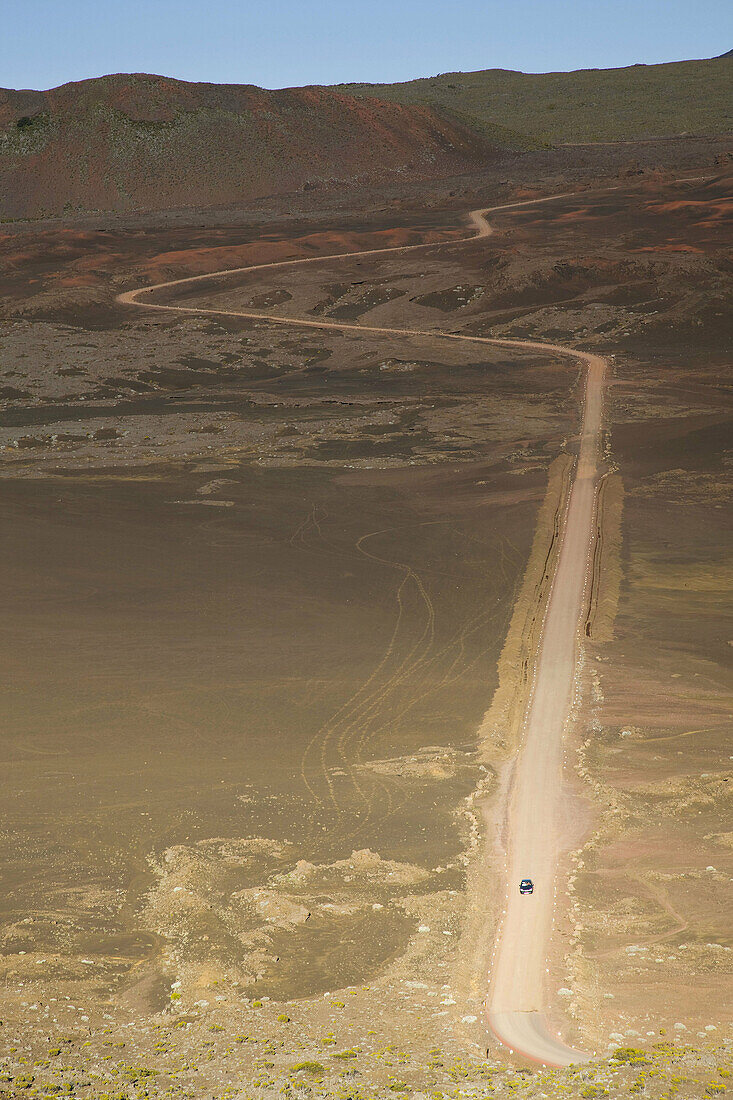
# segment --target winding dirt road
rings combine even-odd
[[[472,234],[460,240],[377,249],[260,264],[188,277],[129,291],[117,296],[120,303],[163,311],[201,315],[227,315],[282,326],[440,340],[523,349],[564,356],[585,368],[585,386],[579,454],[568,500],[556,570],[551,589],[526,712],[523,740],[515,762],[507,809],[508,907],[497,939],[488,997],[488,1022],[498,1039],[514,1052],[550,1066],[589,1060],[585,1053],[573,1049],[549,1033],[543,1014],[547,1004],[546,961],[552,934],[556,870],[563,847],[560,825],[564,731],[570,712],[578,659],[580,623],[585,601],[598,483],[605,361],[595,355],[549,343],[514,339],[467,336],[459,333],[369,326],[311,319],[282,318],[265,313],[175,305],[150,300],[158,292],[238,274],[351,257],[396,254],[451,247],[492,234],[486,214],[571,196],[560,195],[470,212]],[[519,897],[518,884],[522,877],[531,877],[536,885],[534,895]]]

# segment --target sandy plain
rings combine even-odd
[[[3,871],[3,1016],[11,1081],[28,1073],[23,1048],[40,1078],[112,1080],[132,1093],[154,1068],[159,1091],[308,1082],[310,1088],[442,1089],[481,1095],[491,1086],[541,1093],[548,1081],[503,1070],[500,1050],[489,1050],[467,969],[477,885],[475,797],[498,798],[497,774],[512,744],[481,746],[477,733],[501,673],[500,656],[537,539],[551,465],[571,444],[577,421],[576,374],[559,360],[418,345],[397,349],[376,339],[294,334],[233,322],[119,316],[111,305],[113,262],[97,255],[89,281],[95,302],[53,298],[3,324],[6,406],[3,411],[6,608],[6,799]],[[576,724],[579,790],[588,804],[588,845],[577,853],[550,979],[578,1041],[646,1046],[692,1036],[702,1053],[683,1052],[693,1097],[718,1074],[729,930],[724,926],[731,850],[721,835],[727,779],[723,740],[730,714],[725,591],[727,396],[720,181],[678,186],[658,180],[620,194],[508,214],[500,238],[420,261],[315,264],[308,278],[222,288],[216,299],[387,324],[413,319],[482,334],[568,339],[616,356],[607,456],[618,480],[609,492],[604,589],[589,624],[584,703]],[[216,266],[210,255],[185,258],[136,229],[138,279]],[[78,279],[91,246],[77,239],[60,278]],[[480,879],[486,924],[498,915],[499,884]],[[236,260],[264,249],[238,240]],[[119,253],[114,229],[100,251]],[[580,1076],[569,1088],[597,1087]]]

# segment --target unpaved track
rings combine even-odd
[[[489,1000],[489,1022],[496,1035],[511,1048],[550,1065],[587,1061],[589,1056],[564,1045],[557,1037],[550,1036],[541,1015],[546,999],[546,957],[552,931],[557,861],[563,847],[560,813],[563,796],[563,734],[571,708],[579,647],[580,626],[586,602],[597,493],[605,361],[598,356],[586,355],[586,387],[579,454],[561,537],[561,545],[544,620],[520,750],[516,761],[507,814],[508,904],[496,946]],[[534,880],[534,894],[521,896],[517,886],[524,876]]]
[[[460,240],[377,249],[260,264],[187,277],[119,294],[118,302],[156,310],[199,315],[225,315],[291,327],[503,346],[565,356],[585,367],[585,392],[579,455],[568,501],[558,561],[548,602],[525,722],[523,741],[516,760],[507,810],[508,904],[496,944],[488,1004],[488,1022],[498,1039],[515,1052],[547,1065],[561,1065],[588,1060],[586,1053],[574,1050],[549,1033],[543,1014],[546,1004],[546,964],[552,933],[556,868],[564,846],[559,822],[562,797],[563,735],[570,710],[577,663],[580,623],[585,599],[597,493],[605,361],[591,354],[545,342],[470,336],[449,332],[369,326],[321,320],[277,317],[266,313],[176,305],[151,301],[154,293],[242,273],[341,259],[454,247],[492,234],[486,214],[571,196],[561,195],[470,212],[473,234]],[[520,897],[517,886],[521,877],[531,877],[536,885],[534,895]]]

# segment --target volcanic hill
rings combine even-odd
[[[650,65],[639,64],[621,68],[535,74],[500,69],[447,73],[396,84],[338,84],[339,91],[355,95],[375,96],[396,103],[429,105],[442,114],[453,117],[490,140],[505,144],[502,137],[513,133],[514,141],[523,134],[527,141],[558,143],[614,142],[684,135],[723,135],[733,131],[733,114],[730,90],[733,76],[731,51],[717,58]]]
[[[370,98],[355,98],[330,89],[310,88],[269,91],[254,86],[190,83],[158,76],[119,74],[65,85],[48,91],[0,90],[0,218],[11,219],[93,210],[133,210],[236,203],[306,189],[371,184],[408,172],[413,179],[432,178],[474,169],[494,156],[485,139],[427,106],[386,103]]]

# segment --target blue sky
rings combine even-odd
[[[258,84],[271,88],[313,83],[404,80],[446,71],[503,68],[536,72],[605,67],[713,56],[733,48],[733,0],[460,0],[119,0],[4,0],[0,41],[0,86],[46,88],[65,82],[112,72],[156,72],[189,80]]]

